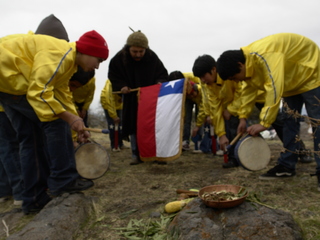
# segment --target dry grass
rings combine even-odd
[[[183,152],[180,158],[165,165],[159,165],[152,163],[145,163],[130,167],[130,150],[125,150],[119,153],[110,152],[111,167],[104,177],[95,181],[95,187],[87,192],[88,195],[96,196],[98,200],[95,205],[94,213],[83,228],[81,233],[77,235],[75,239],[120,239],[119,232],[113,228],[126,227],[131,219],[148,220],[152,212],[158,212],[165,216],[163,209],[166,203],[177,199],[176,189],[201,188],[208,185],[219,184],[232,184],[245,186],[251,194],[255,194],[263,203],[275,208],[290,212],[303,230],[305,239],[320,239],[320,218],[319,193],[316,188],[316,177],[311,178],[309,174],[315,172],[315,162],[308,164],[297,163],[297,176],[292,179],[269,181],[258,180],[258,176],[267,170],[252,172],[239,167],[235,169],[222,169],[223,158],[202,154],[193,154],[189,152]],[[269,145],[272,151],[272,157],[269,167],[276,165],[276,160],[281,150],[281,142],[276,140],[269,140]],[[304,141],[309,148],[312,144],[311,136],[306,135]],[[97,141],[108,148],[108,139]]]
[[[245,186],[251,194],[256,194],[264,204],[289,212],[300,225],[303,230],[305,240],[320,239],[320,212],[319,199],[320,193],[316,189],[316,178],[308,176],[315,171],[315,162],[308,164],[297,163],[297,176],[291,179],[268,181],[258,180],[258,176],[266,171],[251,172],[240,167],[235,169],[222,169],[223,158],[204,154],[193,154],[189,152],[183,152],[180,158],[165,165],[160,165],[152,163],[145,163],[134,166],[129,165],[131,153],[130,149],[119,152],[113,152],[109,151],[111,164],[110,168],[103,177],[95,180],[95,187],[85,192],[86,195],[94,197],[94,206],[91,216],[74,238],[78,240],[94,240],[101,239],[116,240],[123,239],[115,228],[126,227],[131,219],[143,220],[147,222],[151,214],[157,212],[164,216],[168,216],[163,210],[166,203],[177,199],[176,189],[201,188],[208,185],[219,184],[233,184]],[[270,140],[269,145],[272,151],[272,158],[269,167],[274,165],[281,149],[280,141]],[[108,135],[92,134],[92,139],[109,149],[109,142]],[[305,135],[303,139],[308,147],[312,146],[311,136]],[[1,206],[1,212],[9,210]]]

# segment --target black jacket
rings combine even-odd
[[[133,89],[135,88],[148,86],[162,82],[168,81],[168,72],[159,58],[151,49],[146,49],[146,52],[144,56],[140,61],[136,61],[131,57],[127,47],[125,47],[110,60],[108,77],[112,83],[113,91],[119,91],[123,87],[127,86]],[[137,91],[128,94],[124,94],[123,103],[123,114],[122,129],[123,137],[126,137],[131,134],[136,134],[137,126],[137,108],[138,106]]]

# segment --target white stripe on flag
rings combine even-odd
[[[180,145],[180,128],[181,114],[182,106],[181,108],[183,94],[169,94],[158,99],[156,114],[155,130],[156,138],[156,145],[157,157],[170,157],[178,154]]]

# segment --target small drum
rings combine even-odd
[[[102,177],[108,169],[110,164],[110,159],[106,149],[97,143],[89,142],[91,143],[86,143],[82,144],[76,148],[75,153],[76,167],[78,172],[80,176],[84,178],[93,180]]]
[[[255,137],[250,135],[249,135],[239,140],[237,143],[235,147],[234,153],[237,160],[239,164],[247,170],[256,171],[264,169],[269,163],[270,162],[271,152],[269,146],[265,140],[260,136]]]

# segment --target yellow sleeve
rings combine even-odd
[[[284,56],[281,52],[277,54],[273,52],[271,55],[265,54],[262,60],[260,56],[255,56],[258,60],[257,63],[262,70],[260,82],[262,80],[264,84],[265,94],[266,92],[265,99],[265,104],[261,111],[260,116],[260,124],[266,128],[270,127],[273,122],[274,122],[276,118],[278,113],[282,95],[283,95],[284,83],[284,69],[285,69],[284,65],[285,61]]]
[[[204,114],[207,116],[211,115],[210,114],[209,108],[210,108],[209,104],[208,95],[208,91],[207,87],[203,84],[201,84],[202,100]]]
[[[69,110],[72,113],[78,115],[72,101],[72,95],[69,89],[68,80],[77,69],[73,61],[62,61],[60,66],[58,62],[51,62],[50,54],[44,53],[45,54],[38,53],[35,57],[33,66],[30,77],[30,82],[27,93],[27,98],[41,122],[45,122],[54,120],[58,118],[56,115]],[[58,58],[59,61],[62,58]]]
[[[241,99],[241,103],[240,107],[238,111],[239,118],[241,118],[248,119],[252,111],[253,111],[257,96],[257,94],[258,90],[249,84],[249,82],[243,82],[242,87]]]
[[[212,126],[213,124],[215,134],[220,137],[221,136],[226,134],[225,129],[225,127],[223,115],[224,105],[223,100],[220,96],[221,86],[216,84],[213,84],[213,85],[209,87],[208,96],[210,108],[210,117],[212,121]]]
[[[198,113],[196,121],[196,126],[200,127],[204,124],[206,120],[206,116],[204,108],[204,103],[202,87],[200,83],[201,82],[197,83],[198,89],[198,95],[196,99],[198,101],[196,101],[198,108]]]
[[[112,93],[112,84],[110,80],[108,79],[106,82],[105,87],[102,89],[100,97],[100,101],[103,108],[108,111],[109,116],[114,119],[115,118],[117,117],[115,97],[117,97],[113,95],[117,95]]]
[[[227,80],[232,83],[232,90],[233,100],[228,104],[227,109],[233,116],[238,116],[238,111],[241,106],[241,99],[242,87],[241,83],[238,83],[233,81]]]
[[[204,123],[206,120],[206,115],[204,109],[204,105],[202,101],[201,101],[198,106],[198,113],[196,121],[196,125],[197,127],[201,127]]]
[[[212,102],[213,105],[211,109],[212,109],[212,115],[213,113],[212,120],[212,126],[213,124],[215,134],[219,137],[220,137],[226,134],[225,127],[225,125],[223,115],[223,109],[224,111],[222,100],[217,98],[215,98]]]

